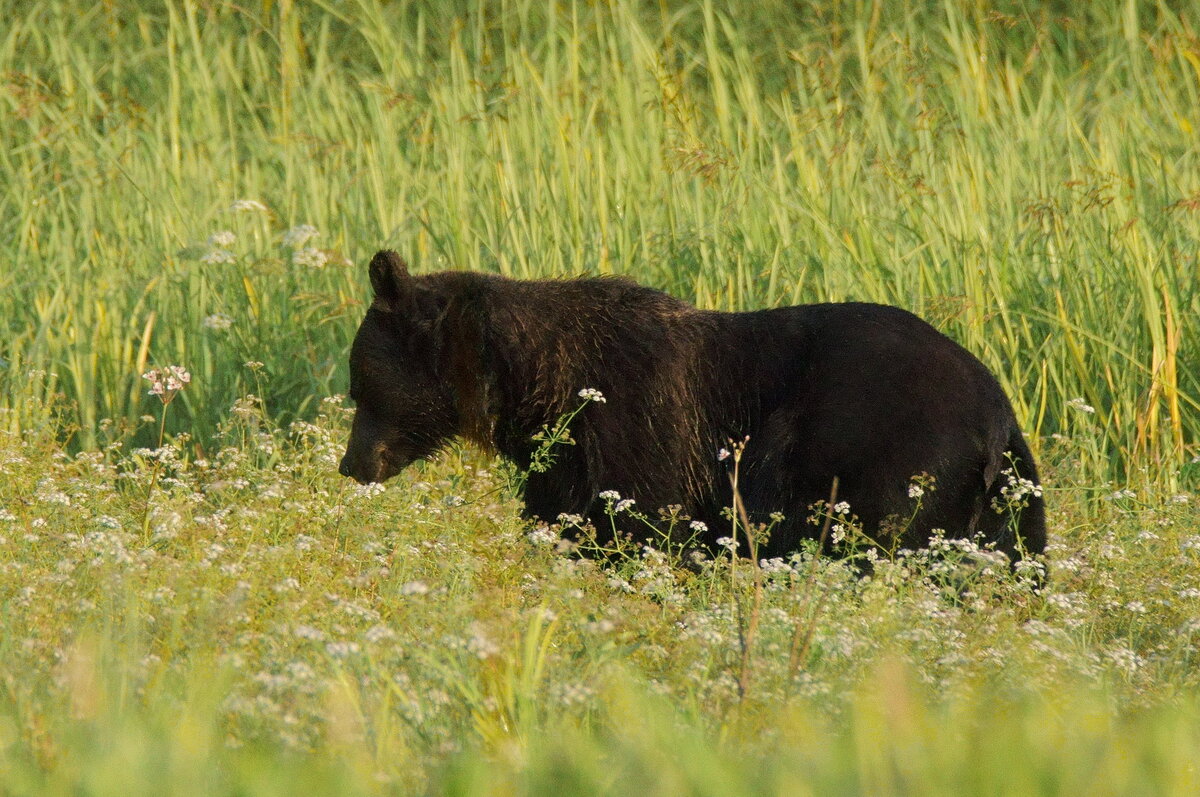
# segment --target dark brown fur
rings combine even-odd
[[[605,509],[598,492],[614,489],[648,513],[673,504],[708,525],[707,543],[729,532],[719,510],[732,502],[726,467],[716,455],[726,440],[750,437],[741,468],[742,494],[753,521],[779,510],[787,518],[774,532],[764,555],[784,554],[818,530],[806,521],[811,504],[828,496],[833,477],[869,535],[886,534],[915,507],[906,490],[913,476],[927,472],[937,479],[918,516],[891,543],[919,547],[937,527],[952,537],[978,536],[1014,557],[1042,551],[1046,542],[1042,501],[1034,497],[1017,518],[993,510],[1012,458],[1018,475],[1037,482],[1036,470],[1009,403],[991,373],[966,350],[905,310],[873,304],[823,304],[741,313],[704,312],[668,295],[618,278],[523,281],[460,271],[411,277],[397,254],[380,251],[369,266],[375,296],[351,352],[351,396],[359,405],[341,472],[364,482],[383,480],[457,436],[466,437],[526,469],[535,446],[531,436],[580,404],[580,388],[600,389],[608,401],[587,406],[570,428],[577,445],[560,447],[550,471],[529,474],[524,496],[528,514],[553,521],[562,512],[594,517]]]

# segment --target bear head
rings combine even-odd
[[[380,251],[372,258],[368,270],[375,297],[354,339],[350,356],[350,398],[357,404],[346,452],[338,471],[362,483],[382,482],[398,473],[411,462],[429,456],[460,432],[452,380],[446,378],[447,357],[444,324],[450,299],[435,281],[411,277],[403,260],[393,251]]]

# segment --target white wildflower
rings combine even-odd
[[[232,231],[223,230],[212,233],[208,239],[208,245],[213,248],[229,248],[234,244],[236,237]]]
[[[1041,498],[1043,493],[1042,486],[1029,479],[1017,476],[1011,467],[1001,471],[1001,475],[1006,476],[1006,483],[1001,489],[1001,497],[993,500],[993,507],[997,512],[1001,512],[1010,507],[1026,506],[1030,497]]]
[[[328,260],[327,256],[321,250],[310,247],[305,247],[294,252],[292,256],[292,263],[297,266],[318,269],[322,268],[327,264]]]
[[[908,496],[913,499],[921,498],[924,494],[924,488],[917,484],[910,484],[908,488]]]
[[[192,380],[190,373],[181,366],[171,365],[161,369],[152,369],[143,374],[143,378],[147,380],[152,384],[148,394],[161,396],[165,402]]]
[[[526,535],[530,542],[537,544],[549,545],[558,541],[559,537],[546,526],[540,526]]]
[[[205,254],[201,256],[200,260],[205,263],[217,265],[234,263],[236,259],[235,255],[230,251],[222,248],[213,248],[208,250]]]
[[[301,249],[306,243],[320,234],[316,227],[308,224],[302,224],[291,228],[284,233],[282,237],[282,244],[286,247],[294,249]]]
[[[343,641],[341,642],[331,642],[326,645],[327,652],[334,658],[345,658],[360,651],[360,647],[356,642]]]
[[[396,637],[396,633],[390,628],[382,624],[378,624],[369,628],[365,635],[366,640],[373,644],[391,640]]]
[[[609,490],[605,490],[599,493],[598,497],[607,501],[620,501],[620,494],[615,490]]]
[[[313,641],[320,641],[324,639],[324,632],[310,625],[298,625],[293,629],[293,633],[297,638]]]
[[[833,510],[835,514],[842,515],[846,514],[850,512],[850,504],[845,501],[840,501],[834,505]]]
[[[602,392],[594,388],[583,388],[578,392],[578,396],[586,401],[590,401],[600,403],[606,403],[606,399]]]
[[[233,323],[232,317],[222,313],[214,313],[204,318],[202,323],[205,328],[219,331],[223,331],[229,329]]]
[[[259,397],[253,394],[249,394],[236,400],[232,406],[230,411],[233,415],[245,418],[252,417],[258,414],[261,405]]]
[[[475,628],[472,635],[466,642],[466,648],[478,658],[482,660],[492,657],[500,652],[499,647],[487,637],[481,629]]]
[[[694,520],[689,523],[689,528],[693,531],[699,533],[703,533],[708,531],[708,526],[702,521]]]
[[[1096,411],[1094,407],[1086,403],[1083,398],[1079,397],[1070,399],[1066,402],[1066,406],[1081,412],[1089,414],[1094,414]]]

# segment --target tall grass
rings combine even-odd
[[[848,298],[897,303],[931,318],[995,368],[1035,437],[1070,431],[1063,403],[1077,396],[1096,407],[1107,434],[1082,476],[1094,484],[1186,458],[1196,437],[1198,352],[1192,340],[1200,214],[1198,13],[1153,2],[985,7],[957,2],[687,4],[503,2],[487,6],[359,1],[349,4],[14,5],[0,44],[0,178],[7,187],[0,216],[5,374],[1,399],[12,406],[31,389],[29,371],[48,372],[38,394],[63,393],[87,445],[100,418],[135,420],[142,410],[136,375],[149,362],[184,362],[200,373],[179,424],[207,439],[222,409],[251,384],[241,362],[262,359],[275,378],[267,406],[282,416],[310,413],[313,399],[344,387],[343,359],[364,292],[360,263],[379,245],[395,246],[421,269],[470,268],[521,276],[622,272],[709,307],[731,309]],[[301,222],[316,225],[332,262],[321,270],[293,265],[278,236]],[[206,238],[224,228],[237,233],[234,264],[203,264]],[[226,334],[204,329],[202,319],[219,311],[235,320]],[[229,213],[238,198],[262,200],[269,213]]]
[[[1085,495],[1073,487],[1054,508],[1050,585],[1040,594],[974,552],[949,546],[878,562],[870,578],[842,562],[801,554],[751,567],[724,554],[684,567],[676,554],[630,547],[600,563],[558,549],[556,532],[523,525],[492,463],[463,451],[406,472],[385,490],[359,487],[335,475],[347,413],[326,402],[314,423],[270,431],[247,403],[224,424],[224,447],[211,459],[196,458],[191,441],[175,438],[159,449],[63,454],[54,431],[0,436],[0,793],[17,795],[526,794],[987,794],[1042,795],[1195,794],[1200,760],[1200,540],[1197,496],[1152,494],[1101,504],[1090,519]],[[753,599],[760,621],[751,635],[733,604]],[[797,626],[807,638],[794,663],[789,655]]]
[[[1192,325],[1200,304],[1200,9],[1176,3],[765,2],[468,2],[0,3],[0,598],[0,794],[526,793],[1055,794],[1196,793],[1200,512],[1195,494],[1200,360]],[[378,246],[400,249],[418,269],[469,268],[525,277],[616,272],[721,310],[846,298],[890,302],[915,310],[976,352],[1002,379],[1048,473],[1051,577],[1043,593],[955,544],[882,562],[869,579],[827,559],[682,563],[668,552],[629,549],[600,564],[554,549],[559,529],[528,529],[494,464],[463,450],[408,470],[385,490],[357,488],[334,473],[347,423],[334,395],[346,387],[345,354],[368,292],[362,264]],[[141,373],[169,363],[187,366],[194,380],[172,401],[164,435]],[[745,634],[738,604],[754,606],[754,634]]]

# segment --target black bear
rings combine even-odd
[[[821,304],[732,313],[700,310],[676,298],[618,277],[525,281],[454,270],[413,277],[397,253],[381,251],[368,266],[375,297],[352,345],[350,396],[358,406],[340,472],[361,482],[381,482],[460,435],[527,469],[538,445],[533,436],[598,391],[605,400],[590,402],[570,424],[575,445],[557,447],[553,468],[528,474],[524,495],[527,514],[553,522],[562,512],[602,520],[610,489],[648,513],[673,505],[707,526],[707,545],[729,531],[721,510],[733,503],[727,462],[718,461],[726,441],[749,439],[739,465],[740,493],[752,523],[783,513],[760,555],[784,555],[820,532],[810,519],[813,503],[829,497],[832,481],[868,536],[885,546],[921,547],[938,528],[951,538],[975,537],[1016,559],[1045,550],[1044,510],[1034,462],[999,382],[976,357],[923,321],[899,308],[865,303]],[[919,475],[932,487],[917,499]]]

